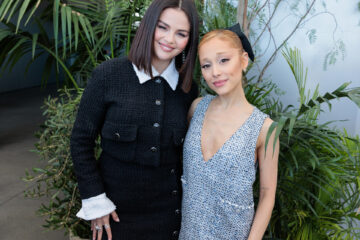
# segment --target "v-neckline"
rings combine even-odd
[[[202,161],[203,163],[207,163],[212,160],[215,156],[219,154],[219,153],[224,147],[234,136],[237,132],[241,130],[246,123],[247,123],[254,113],[256,108],[254,105],[251,113],[241,125],[233,132],[229,138],[225,140],[225,141],[215,153],[207,160],[205,160],[203,152],[202,143],[203,128],[205,120],[206,114],[210,105],[212,101],[215,97],[214,97],[210,99],[202,115],[202,119],[200,129],[200,138],[199,142]]]

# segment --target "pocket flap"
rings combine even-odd
[[[173,129],[173,140],[175,145],[179,145],[183,144],[185,138],[186,132],[185,130],[179,129]]]
[[[116,141],[124,141],[128,142],[133,141],[136,139],[137,133],[137,125],[125,124],[117,124],[105,123],[102,129],[102,137],[108,139],[110,139]]]

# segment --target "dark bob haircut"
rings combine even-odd
[[[189,40],[185,50],[185,61],[183,62],[181,53],[175,57],[175,62],[179,75],[181,86],[184,92],[188,92],[191,87],[196,58],[198,42],[199,36],[198,38],[199,21],[196,7],[193,0],[154,0],[147,10],[142,20],[134,38],[131,47],[128,57],[131,62],[136,65],[139,69],[143,70],[152,77],[153,77],[151,66],[152,59],[154,54],[153,51],[153,42],[155,30],[160,16],[163,11],[168,8],[172,8],[181,9],[187,16],[190,23],[190,29]]]

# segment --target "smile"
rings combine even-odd
[[[170,46],[159,42],[160,47],[163,51],[168,52],[170,52],[175,49]]]
[[[213,82],[213,85],[216,87],[222,87],[224,85],[226,85],[224,84],[228,81],[226,80],[220,80]]]

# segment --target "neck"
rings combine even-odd
[[[247,100],[243,89],[241,85],[240,84],[237,88],[230,92],[226,94],[220,95],[218,95],[218,101],[219,107],[226,109],[234,107],[239,107],[243,109],[250,107],[251,105]]]
[[[156,70],[159,74],[162,74],[169,65],[171,61],[172,60],[166,61],[160,61],[156,59],[153,59],[152,61],[152,65]]]

